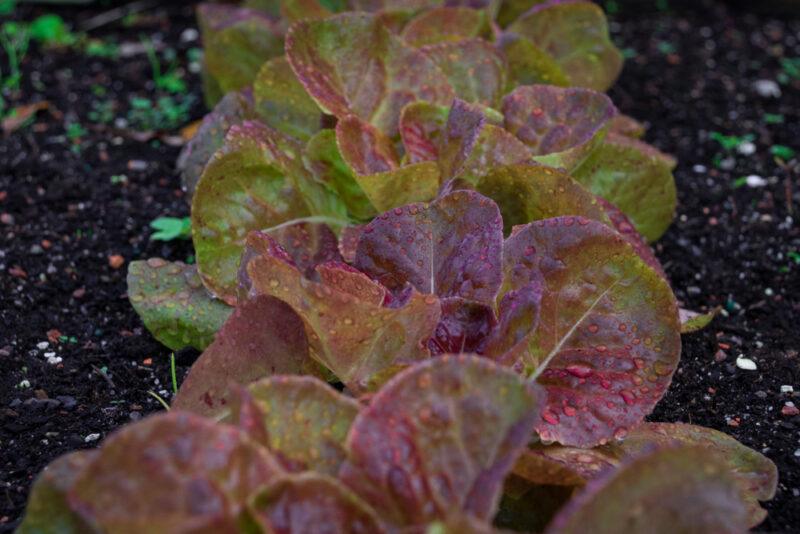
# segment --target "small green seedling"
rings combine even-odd
[[[764,113],[763,119],[766,124],[783,124],[785,120],[784,115],[780,114]]]
[[[140,131],[161,130],[171,130],[181,127],[189,121],[189,112],[196,99],[193,95],[186,95],[175,98],[168,96],[163,96],[154,101],[146,98],[138,97],[131,98],[130,103],[131,108],[128,114],[128,120],[133,128]]]
[[[177,63],[174,52],[166,54],[172,56],[171,60],[167,68],[163,71],[161,62],[153,45],[152,41],[143,39],[142,40],[152,70],[153,80],[157,89],[176,94],[181,94],[186,93],[187,89],[186,84],[177,68]]]
[[[781,58],[780,62],[782,70],[782,73],[786,79],[790,78],[796,80],[800,80],[800,57],[793,58]]]
[[[783,145],[775,144],[770,149],[770,153],[777,158],[782,160],[787,161],[791,160],[796,154],[795,150],[790,147]]]
[[[710,132],[709,138],[719,143],[722,148],[727,151],[731,151],[736,149],[741,145],[747,142],[752,142],[756,137],[752,134],[747,134],[743,136],[728,135],[724,135],[718,132]]]
[[[118,59],[120,51],[118,43],[96,39],[91,39],[86,42],[84,50],[88,56],[93,57],[112,59]]]
[[[8,67],[7,74],[0,68],[0,117],[6,116],[8,112],[4,92],[18,92],[21,87],[22,75],[20,66],[28,50],[30,39],[30,33],[25,25],[11,21],[4,23],[0,29],[0,43],[6,56]]]
[[[16,0],[0,0],[0,16],[7,16],[13,14],[16,7]]]
[[[78,41],[78,37],[70,31],[64,21],[60,16],[53,14],[47,14],[39,17],[30,23],[30,37],[45,46],[59,47],[62,46],[70,46],[74,44]]]
[[[172,217],[160,217],[150,222],[150,227],[157,231],[151,235],[151,240],[170,241],[180,239],[189,239],[191,236],[191,221],[189,217],[178,218]]]

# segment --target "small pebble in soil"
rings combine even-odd
[[[42,341],[37,344],[37,348],[40,350],[44,350],[48,348],[49,347],[49,343],[46,341]]]
[[[754,84],[754,88],[757,93],[762,97],[767,98],[779,98],[781,95],[781,90],[779,85],[775,81],[771,80],[763,79],[759,79]]]
[[[91,443],[98,440],[100,438],[100,434],[98,433],[94,433],[87,435],[84,439],[85,443]]]
[[[781,385],[781,393],[788,393],[790,394],[794,392],[793,386],[789,385]]]
[[[737,151],[741,154],[747,156],[754,154],[756,151],[756,147],[754,143],[746,141],[737,146]]]
[[[115,254],[108,257],[108,261],[109,265],[112,269],[119,269],[125,262],[125,258],[119,254]]]
[[[746,370],[752,371],[757,370],[757,364],[752,360],[743,356],[741,353],[736,360],[736,366],[741,369]]]
[[[785,416],[795,416],[800,415],[800,410],[795,406],[793,402],[787,401],[784,405],[781,410],[781,414]]]
[[[766,186],[768,182],[765,179],[758,175],[750,175],[746,177],[745,181],[748,187],[755,188]]]

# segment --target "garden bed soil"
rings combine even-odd
[[[149,335],[127,302],[125,276],[130,261],[154,256],[185,261],[193,254],[189,241],[151,242],[148,223],[159,216],[185,217],[189,211],[175,169],[180,131],[138,133],[120,123],[94,124],[88,114],[98,100],[112,100],[115,117],[125,117],[132,97],[152,98],[155,94],[148,57],[135,46],[142,34],[176,50],[195,103],[191,108],[191,121],[202,117],[199,76],[188,69],[189,50],[198,46],[192,6],[169,2],[125,22],[111,23],[90,33],[125,45],[133,55],[119,60],[93,58],[74,50],[41,51],[34,46],[23,66],[23,88],[11,104],[50,103],[29,126],[0,140],[0,532],[12,531],[20,521],[32,480],[49,461],[68,451],[96,446],[112,430],[162,408],[150,391],[169,400],[172,390],[168,351]],[[760,529],[775,532],[800,531],[800,418],[787,402],[800,403],[800,260],[789,252],[800,252],[800,175],[798,165],[778,165],[769,150],[776,143],[800,150],[800,80],[777,85],[780,96],[763,96],[777,87],[758,80],[779,80],[782,58],[800,57],[800,15],[750,15],[721,3],[705,0],[659,8],[647,2],[610,2],[613,38],[630,58],[611,96],[622,111],[648,123],[647,141],[678,158],[679,209],[674,225],[655,247],[683,307],[696,310],[722,305],[727,311],[705,331],[684,336],[683,358],[671,388],[651,419],[688,422],[723,430],[770,457],[780,469],[777,497],[766,505],[770,515]],[[754,154],[726,153],[707,134],[712,131],[735,135],[753,134]],[[56,10],[73,26],[110,8],[72,8]],[[179,381],[198,354],[188,349],[176,354]],[[736,178],[753,175],[763,178],[767,185],[752,188]],[[740,353],[756,363],[757,370],[743,370],[735,364]],[[27,5],[14,15],[29,21],[41,11]],[[68,133],[68,123],[81,123],[87,131],[78,138]]]

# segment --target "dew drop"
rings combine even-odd
[[[635,402],[635,398],[634,394],[630,391],[626,390],[622,390],[619,394],[623,399],[627,406],[628,405],[633,405]]]
[[[549,410],[546,410],[542,415],[542,417],[546,422],[550,424],[555,425],[559,423],[559,418],[556,414]]]

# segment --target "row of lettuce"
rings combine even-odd
[[[247,0],[243,7],[205,3],[197,9],[205,47],[205,93],[212,110],[178,160],[191,205],[196,266],[153,258],[130,265],[129,300],[154,336],[174,351],[189,345],[203,351],[172,402],[172,411],[120,429],[97,450],[72,453],[53,462],[35,484],[21,532],[495,532],[504,529],[532,532],[741,532],[762,522],[778,481],[773,462],[722,433],[694,425],[644,422],[671,383],[681,355],[679,307],[663,270],[649,245],[667,230],[675,209],[674,160],[641,140],[645,127],[620,113],[605,94],[623,67],[601,8],[581,0],[461,2],[345,0]]]

